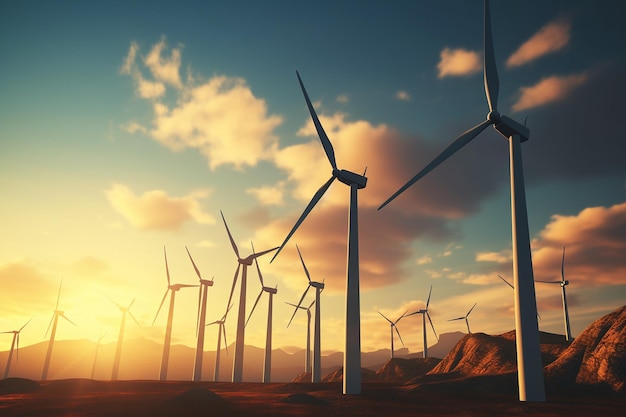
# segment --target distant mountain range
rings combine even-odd
[[[54,346],[47,379],[90,378],[95,354],[96,344],[88,340],[57,340]],[[147,380],[158,379],[163,345],[141,338],[124,341],[118,380]],[[18,362],[14,353],[10,376],[39,380],[48,343],[45,341],[34,345],[20,348]],[[272,382],[290,382],[304,371],[305,351],[301,350],[289,353],[277,348],[272,355]],[[195,350],[185,345],[171,345],[168,380],[192,380]],[[253,346],[246,346],[244,352],[244,382],[260,382],[262,377],[264,350]],[[98,356],[93,379],[107,380],[111,378],[111,372],[116,343],[103,344]],[[438,343],[429,347],[429,353],[433,356],[444,357],[464,335],[461,331],[441,335]],[[390,358],[390,350],[382,349],[372,352],[362,353],[362,367],[375,371],[382,367]],[[234,346],[230,344],[227,355],[226,349],[221,350],[220,381],[229,381],[231,377]],[[322,356],[322,375],[328,374],[340,368],[343,363],[343,353],[335,352]],[[215,351],[205,351],[203,359],[203,380],[210,381],[214,378]],[[421,357],[421,352],[409,354],[407,349],[396,350],[396,357]],[[9,351],[0,352],[0,369],[4,371]]]

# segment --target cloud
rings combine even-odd
[[[556,101],[560,100],[567,96],[572,90],[586,82],[588,78],[586,74],[577,74],[564,77],[554,76],[544,78],[534,86],[520,88],[520,96],[518,100],[512,107],[513,111],[519,111],[544,105]]]
[[[340,94],[342,95],[337,96],[336,100],[339,104],[340,103],[344,104],[349,102],[349,96],[345,94]]]
[[[147,133],[148,130],[145,127],[134,121],[131,121],[121,126],[122,130],[132,134],[139,132],[140,133]]]
[[[475,258],[477,262],[488,262],[501,264],[506,263],[510,263],[512,254],[510,250],[505,250],[498,252],[481,252],[477,253]]]
[[[458,49],[444,48],[440,54],[440,61],[437,66],[438,70],[438,78],[442,78],[448,76],[468,76],[480,71],[482,68],[482,64],[479,53],[462,49]]]
[[[544,26],[534,35],[520,46],[508,59],[506,63],[507,67],[518,67],[533,61],[543,56],[560,50],[566,46],[570,40],[571,23],[565,19],[559,19]]]
[[[215,224],[215,219],[210,215],[202,211],[200,200],[207,198],[211,190],[197,190],[184,197],[171,197],[161,190],[154,190],[145,192],[141,195],[136,195],[128,186],[121,184],[113,184],[110,189],[106,191],[107,198],[115,210],[125,218],[132,226],[142,230],[177,230],[186,222],[192,220],[201,224]]]
[[[284,201],[283,201],[285,181],[282,181],[273,186],[264,186],[256,188],[250,188],[246,189],[246,193],[253,195],[261,204],[265,206],[274,205],[278,206],[283,205]]]
[[[417,265],[424,265],[428,264],[433,263],[433,260],[431,256],[430,255],[426,255],[417,259],[416,262]]]
[[[71,267],[74,273],[79,276],[87,278],[94,276],[99,276],[108,271],[109,270],[109,266],[106,261],[92,256],[84,256],[76,261]]]
[[[394,97],[398,100],[403,101],[409,101],[411,98],[408,92],[401,90],[397,92],[396,93]]]
[[[171,85],[177,88],[182,88],[182,83],[180,78],[179,71],[181,64],[181,47],[172,49],[170,57],[166,58],[162,57],[163,50],[166,48],[165,39],[162,39],[159,43],[155,44],[144,60],[145,64],[153,75],[155,79]]]
[[[174,48],[168,57],[163,57],[166,46],[163,38],[150,51],[143,61],[138,60],[139,48],[133,41],[121,69],[121,73],[133,76],[137,96],[151,102],[153,113],[152,127],[147,131],[132,122],[126,125],[136,132],[145,133],[171,150],[178,151],[189,148],[196,149],[205,156],[211,169],[224,165],[231,165],[240,170],[247,166],[254,166],[261,160],[269,160],[279,144],[274,129],[282,123],[282,116],[269,115],[265,101],[254,96],[244,79],[217,75],[199,82],[190,73],[184,85],[179,75],[182,56],[181,47]],[[175,96],[170,103],[165,102],[168,86],[175,86]]]
[[[10,317],[16,315],[22,315],[31,316],[37,312],[43,312],[54,306],[54,301],[59,288],[60,279],[52,278],[36,264],[33,262],[22,260],[18,260],[0,264],[0,284],[3,289],[3,302],[0,307],[0,311],[4,317]]]

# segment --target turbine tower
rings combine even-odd
[[[233,305],[231,304],[221,319],[207,324],[205,325],[207,326],[215,324],[218,324],[218,339],[215,359],[214,376],[213,382],[219,382],[220,355],[221,351],[221,339],[223,333],[226,352],[228,354],[228,347],[226,338],[225,323],[227,315]]]
[[[484,84],[489,110],[486,120],[463,133],[437,157],[381,205],[380,210],[408,188],[476,137],[491,124],[508,141],[509,149],[512,225],[512,240],[516,334],[519,397],[520,401],[532,401],[541,402],[545,401],[545,394],[537,318],[537,309],[535,292],[524,182],[521,143],[528,140],[530,132],[525,126],[498,112],[497,105],[499,82],[494,52],[490,16],[489,1],[485,0],[484,9]]]
[[[52,351],[55,338],[57,325],[59,316],[63,318],[75,326],[76,324],[66,317],[63,311],[58,310],[59,303],[62,284],[63,281],[61,280],[55,309],[50,323],[46,331],[46,336],[50,328],[51,324],[52,326],[48,347],[44,363],[41,379],[43,381],[47,380],[47,376],[49,368]]]
[[[468,334],[471,334],[469,323],[468,321],[468,317],[473,310],[477,304],[476,302],[470,310],[469,310],[465,316],[455,318],[447,320],[450,321],[462,320],[464,319],[466,323]]]
[[[324,283],[312,281],[308,270],[305,264],[298,246],[296,246],[303,268],[308,280],[308,285],[301,297],[291,318],[288,325],[289,326],[308,291],[312,287],[314,287],[316,291],[315,302],[315,318],[314,327],[313,350],[312,382],[321,382],[321,324],[320,295],[324,288]]]
[[[432,291],[432,285],[431,285],[426,305],[424,309],[421,309],[414,312],[406,315],[407,316],[418,314],[422,315],[423,339],[423,357],[426,358],[428,357],[427,333],[426,326],[426,317],[428,318],[434,334],[438,341],[438,337],[437,335],[432,321],[430,316],[428,312],[428,308]]]
[[[176,292],[183,288],[196,287],[199,285],[181,284],[171,284],[169,271],[166,252],[164,246],[164,255],[168,286],[152,324],[154,327],[154,324],[169,292],[170,292],[170,300],[168,317],[164,342],[161,366],[160,371],[159,380],[164,382],[167,378],[167,375],[170,349],[173,317]]]
[[[562,298],[564,318],[565,336],[567,342],[572,340],[570,325],[568,309],[566,295],[566,286],[569,285],[569,281],[565,280],[564,273],[564,265],[565,249],[564,245],[563,250],[561,270],[561,280],[553,281],[544,281],[538,280],[535,282],[554,284],[558,284],[561,286],[562,294]]]
[[[311,364],[311,356],[310,341],[311,313],[310,308],[315,304],[315,300],[313,300],[308,307],[305,307],[287,302],[285,303],[296,308],[296,312],[298,308],[304,310],[307,312],[307,337],[306,342],[305,365],[305,373],[312,373]],[[291,320],[290,321],[287,327],[289,327]]]
[[[13,335],[11,346],[9,353],[5,370],[3,379],[9,378],[8,377],[12,360],[13,353],[15,347],[16,355],[16,362],[19,356],[19,336],[22,330],[29,324],[32,319],[30,319],[18,330],[2,332],[0,334],[5,334],[12,333]]]
[[[245,258],[241,258],[236,244],[230,232],[225,219],[223,213],[220,211],[230,242],[237,258],[238,264],[234,277],[229,298],[228,305],[230,305],[235,287],[238,278],[240,267],[242,267],[240,294],[237,328],[235,346],[235,356],[233,362],[232,382],[242,382],[243,370],[244,342],[245,337],[246,303],[247,269],[252,263],[254,259],[277,249],[273,248],[257,253],[253,253]]]
[[[361,394],[361,352],[360,319],[359,261],[358,234],[358,190],[366,187],[367,179],[364,175],[360,175],[337,167],[333,147],[320,122],[298,72],[296,73],[308,108],[322,145],[332,168],[332,177],[319,188],[285,239],[272,260],[275,258],[334,181],[336,179],[350,187],[350,193],[348,223],[347,264],[346,281],[346,324],[343,372],[343,394]]]
[[[94,379],[95,372],[98,356],[100,350],[102,350],[102,345],[101,343],[105,335],[101,334],[98,340],[95,345],[94,359],[93,361],[90,379]]]
[[[213,286],[213,280],[207,280],[202,278],[201,274],[194,261],[187,247],[186,248],[187,252],[196,273],[199,279],[200,284],[198,298],[198,312],[196,332],[197,339],[197,343],[193,379],[195,381],[201,381],[202,377],[202,366],[204,350],[205,329],[207,300],[208,294],[208,287]]]
[[[256,300],[245,324],[246,326],[250,319],[263,293],[264,292],[268,293],[269,298],[268,301],[268,312],[266,336],[266,341],[264,362],[263,383],[271,383],[271,366],[272,344],[272,328],[273,306],[273,297],[277,292],[277,285],[275,288],[267,287],[264,284],[262,275],[258,263],[258,261],[255,257],[255,262],[261,286],[261,290]],[[254,246],[252,246],[253,254],[254,252]]]
[[[126,318],[128,314],[141,330],[141,326],[137,320],[130,311],[130,309],[136,300],[134,298],[127,307],[121,305],[112,301],[111,302],[117,306],[122,313],[122,315],[116,348],[113,365],[111,379],[114,381],[118,379],[118,375],[119,371],[121,355],[125,330]]]
[[[399,331],[396,325],[402,318],[404,318],[408,311],[404,311],[406,312],[397,319],[398,320],[393,321],[388,318],[379,311],[379,314],[386,320],[390,323],[390,329],[391,351],[391,359],[395,358],[394,357],[394,328],[402,344],[404,347],[404,343],[401,336]]]

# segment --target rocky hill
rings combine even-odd
[[[410,359],[400,358],[395,358],[391,359],[380,369],[376,373],[376,377],[378,380],[394,382],[405,382],[413,378],[426,374],[438,364],[442,359],[432,357],[426,358],[414,358]]]
[[[598,384],[607,386],[617,393],[626,394],[626,305],[599,319],[587,327],[561,355],[545,369],[546,377],[551,380],[566,384]]]

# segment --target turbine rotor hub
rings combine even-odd
[[[499,113],[498,112],[494,110],[495,111],[490,111],[487,116],[487,121],[488,119],[491,123],[496,124],[500,122],[501,121],[501,117]]]

